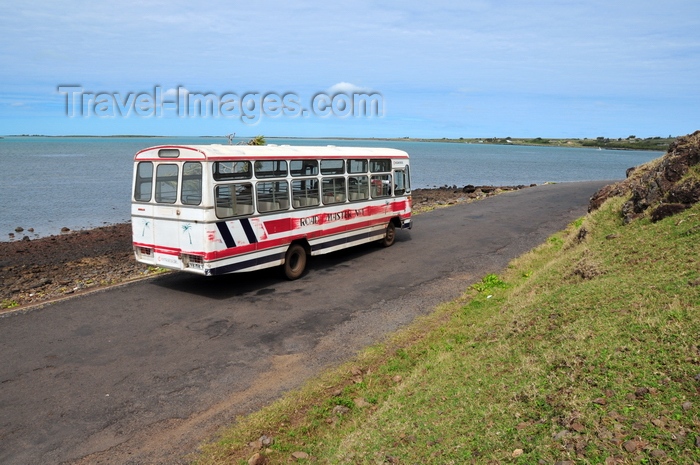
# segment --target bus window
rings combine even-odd
[[[185,205],[200,205],[202,198],[202,166],[200,162],[185,162],[183,166],[182,186],[181,191],[181,203]]]
[[[402,170],[398,170],[394,172],[394,181],[395,185],[394,194],[397,195],[402,195],[406,192],[407,188],[406,177],[407,179],[406,173]]]
[[[216,204],[215,209],[217,217],[222,218],[252,214],[253,210],[252,183],[241,183],[239,184],[226,184],[216,186],[215,193]]]
[[[284,160],[267,160],[263,161],[255,161],[255,176],[258,178],[282,178],[287,176],[287,162]]]
[[[347,172],[351,174],[360,173],[366,173],[368,164],[366,159],[351,159],[347,161]]]
[[[290,172],[293,177],[306,176],[316,176],[319,172],[318,160],[292,160],[290,163]]]
[[[391,196],[391,175],[386,174],[384,175],[373,175],[371,178],[371,194],[373,198],[386,197]]]
[[[367,176],[357,176],[353,177],[348,177],[348,188],[349,200],[352,201],[364,200],[369,198],[369,185]]]
[[[252,176],[251,161],[220,161],[213,164],[213,178],[217,181],[250,179]]]
[[[370,162],[370,171],[374,173],[379,172],[391,172],[391,160],[385,159],[371,159]]]
[[[338,177],[334,178],[323,178],[322,183],[322,191],[323,195],[322,199],[324,204],[328,204],[341,203],[346,201],[345,178],[343,177]]]
[[[136,180],[134,192],[134,201],[147,202],[151,200],[153,180],[153,163],[149,161],[150,162],[139,162],[137,168]]]
[[[321,175],[331,175],[344,174],[344,161],[339,159],[326,159],[321,161]]]
[[[156,202],[163,203],[174,204],[177,199],[178,176],[179,170],[178,165],[174,164],[159,164],[156,169],[155,198]]]
[[[318,206],[320,202],[319,197],[318,185],[318,180],[314,178],[312,179],[304,179],[292,181],[292,206],[295,208],[301,208],[313,206]]]
[[[256,186],[257,202],[257,206],[258,212],[263,213],[289,209],[289,200],[288,185],[287,181],[271,181],[269,182],[258,182]]]

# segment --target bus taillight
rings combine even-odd
[[[148,247],[136,246],[138,247],[134,247],[134,248],[137,258],[144,257],[151,257],[152,255],[152,249]]]

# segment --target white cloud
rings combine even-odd
[[[363,93],[372,93],[376,92],[373,89],[361,87],[351,83],[347,82],[340,82],[328,88],[327,92],[331,95],[342,93],[346,94]]]

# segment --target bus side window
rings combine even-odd
[[[369,198],[369,189],[368,176],[356,176],[348,178],[348,184],[349,200],[352,201],[364,200]]]
[[[395,195],[403,195],[406,191],[406,173],[402,170],[398,170],[394,172],[394,181],[395,187],[394,191]]]
[[[371,196],[374,198],[387,197],[391,196],[391,175],[387,174],[381,175],[373,175],[370,182],[371,186]]]
[[[215,209],[217,217],[222,218],[226,218],[236,216],[248,215],[253,213],[252,183],[242,183],[240,184],[226,184],[216,186],[215,193],[216,204]]]

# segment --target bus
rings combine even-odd
[[[132,206],[131,211],[134,256],[137,261],[149,265],[210,276],[280,266],[288,279],[293,280],[303,275],[309,257],[375,241],[387,248],[394,243],[397,229],[412,228],[409,156],[405,151],[385,148],[278,146],[214,145],[172,145],[151,147],[140,151],[134,157]]]

